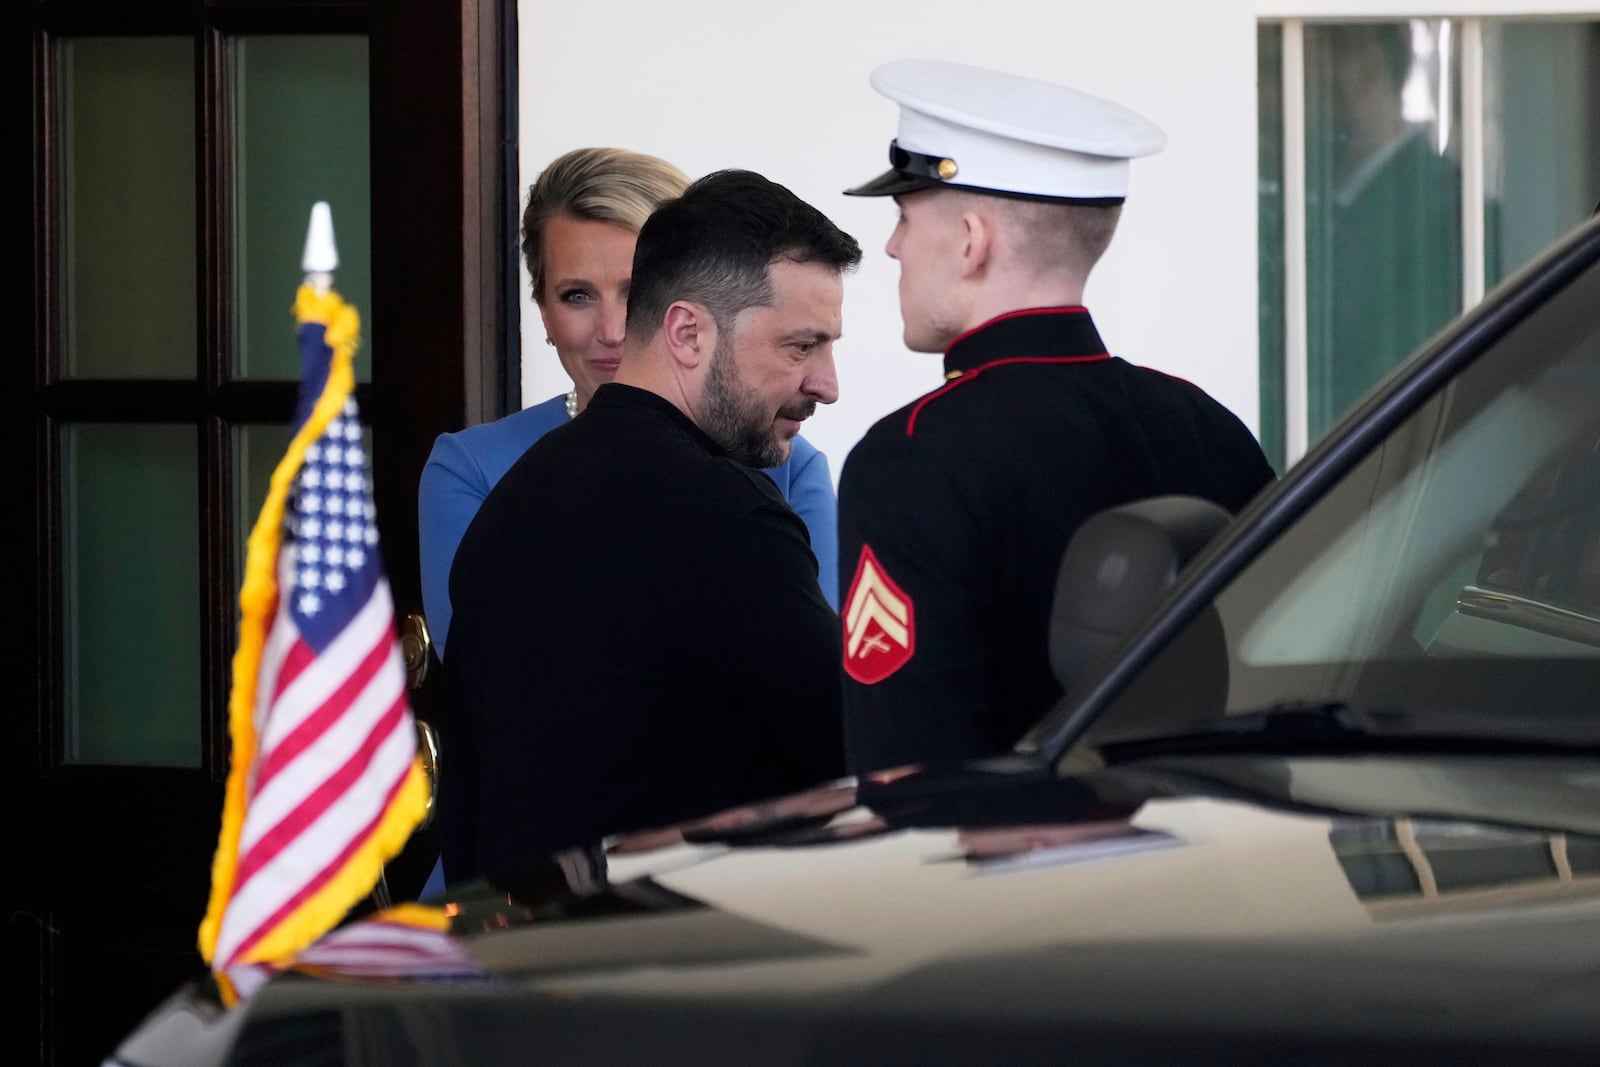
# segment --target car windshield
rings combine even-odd
[[[1085,741],[1155,735],[1183,724],[1288,705],[1349,705],[1407,712],[1417,721],[1480,733],[1491,723],[1516,723],[1567,740],[1600,742],[1600,267],[1592,265],[1450,379],[1305,511],[1179,632],[1097,718]]]

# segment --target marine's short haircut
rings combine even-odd
[[[633,342],[648,339],[659,329],[666,311],[676,300],[691,301],[705,306],[720,329],[731,328],[732,319],[746,308],[771,304],[772,294],[769,266],[776,260],[820,264],[842,274],[856,268],[863,254],[857,241],[785,187],[749,170],[717,170],[691,184],[681,197],[662,203],[643,225],[636,243],[627,313],[627,335]]]
[[[609,223],[637,232],[659,203],[682,194],[690,179],[674,165],[654,156],[611,147],[590,147],[571,150],[548,164],[530,188],[521,223],[521,248],[531,279],[534,301],[543,303],[543,235],[549,219],[559,216]]]
[[[1122,204],[1093,204],[998,197],[977,192],[951,189],[953,211],[966,202],[981,202],[1002,220],[1014,238],[1014,245],[1025,266],[1036,272],[1064,272],[1084,281],[1106,251],[1114,235],[1122,210]]]
[[[1101,258],[1111,242],[1122,211],[1122,205],[1050,204],[1012,201],[1006,209],[1017,222],[1019,230],[1025,235],[1022,245],[1023,252],[1035,268],[1042,270],[1059,265],[1085,278]]]

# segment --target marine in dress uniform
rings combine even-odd
[[[1008,750],[1061,696],[1048,661],[1047,632],[1056,574],[1064,548],[1080,521],[1102,509],[1156,494],[1190,493],[1236,512],[1275,476],[1256,439],[1239,419],[1197,386],[1110,355],[1088,311],[1074,300],[1058,306],[1005,305],[1006,290],[991,285],[978,300],[952,292],[952,305],[988,310],[944,341],[944,384],[877,422],[845,460],[840,485],[840,559],[846,747],[850,770],[864,772],[909,764],[947,765]],[[904,60],[874,70],[872,86],[901,106],[889,172],[847,193],[914,200],[954,189],[986,197],[1114,208],[1126,195],[1129,158],[1160,150],[1165,138],[1154,125],[1121,106],[1064,87],[956,64]],[[906,271],[923,269],[909,240],[889,247]],[[908,344],[915,344],[902,280]]]

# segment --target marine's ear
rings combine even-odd
[[[963,209],[958,217],[962,227],[961,262],[961,272],[964,277],[969,277],[982,271],[989,265],[993,254],[996,222],[988,213],[973,205]]]

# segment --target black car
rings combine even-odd
[[[1050,647],[1067,696],[1010,755],[944,774],[902,767],[684,825],[565,852],[455,894],[442,913],[370,917],[335,930],[292,966],[204,979],[179,992],[121,1045],[112,1063],[699,1063],[1600,1063],[1600,219],[1593,219],[1415,355],[1274,487],[1233,522],[1197,501],[1164,498],[1114,510],[1084,525],[1063,562]]]

